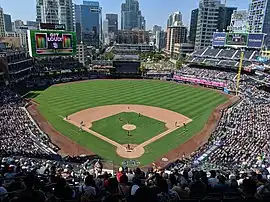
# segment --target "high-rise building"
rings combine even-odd
[[[12,32],[13,31],[12,26],[11,15],[5,14],[4,15],[4,19],[5,31],[8,32]]]
[[[26,24],[27,26],[36,27],[38,28],[39,27],[39,23],[35,21],[26,21]]]
[[[172,26],[178,26],[182,25],[182,14],[179,10],[178,12],[174,12],[174,13],[170,15],[167,21],[167,27]]]
[[[109,33],[108,28],[108,24],[109,24],[107,19],[106,18],[103,22],[103,30],[102,28],[103,34],[108,34]]]
[[[73,23],[73,7],[72,0],[35,0],[37,1],[36,6],[36,21],[39,23],[48,23],[61,24],[65,24],[67,32],[68,31],[73,31],[74,26]]]
[[[148,31],[140,30],[134,29],[136,30],[119,30],[116,38],[116,42],[119,44],[149,44],[150,38],[149,33]]]
[[[231,23],[228,29],[228,31],[235,32],[243,32],[245,33],[249,31],[248,28],[249,28],[248,23],[248,11],[246,10],[234,10],[234,11],[231,18]]]
[[[219,9],[221,5],[221,4],[220,0],[200,0],[199,5],[199,10],[198,15],[197,26],[195,44],[195,49],[198,49],[206,47],[211,46],[212,42],[211,41],[213,37],[213,33],[218,30],[217,29],[218,25]]]
[[[237,8],[233,8],[225,7],[225,4],[221,4],[221,0],[200,0],[199,5],[198,12],[197,27],[196,31],[195,48],[196,49],[204,48],[212,45],[212,43],[213,33],[217,31],[226,31],[228,26],[230,25],[231,17],[233,11]]]
[[[5,32],[4,17],[3,8],[0,7],[0,37],[4,37],[5,36]]]
[[[102,9],[97,1],[83,1],[83,5],[75,5],[75,23],[77,38],[78,43],[82,42],[87,46],[93,46],[97,48],[101,46],[100,45],[102,40]]]
[[[166,47],[165,51],[167,55],[172,55],[174,50],[174,45],[177,43],[186,43],[187,41],[187,27],[183,26],[171,26],[167,28],[167,36]]]
[[[118,31],[118,14],[106,14],[106,20],[108,20],[108,33],[112,33],[116,35]]]
[[[191,14],[190,26],[189,33],[189,41],[193,44],[195,44],[196,34],[197,26],[198,14],[199,10],[198,8],[193,10],[192,9]]]
[[[23,26],[24,26],[24,21],[20,20],[15,20],[14,23],[15,28],[17,28]]]
[[[268,48],[270,48],[270,0],[252,0],[249,6],[249,15],[248,19],[249,31],[251,33],[263,33],[267,34],[266,38],[265,39],[265,43]]]
[[[157,32],[161,32],[162,28],[161,26],[155,25],[153,27],[153,35],[156,35]]]
[[[155,45],[157,50],[160,51],[165,48],[166,44],[166,32],[161,30],[162,31],[157,31],[156,34],[156,43]]]
[[[222,5],[219,9],[219,14],[217,30],[220,32],[224,32],[228,31],[228,26],[230,26],[232,16],[233,12],[237,10],[237,8],[235,7],[224,7]]]
[[[145,24],[146,26],[145,20],[139,8],[139,4],[138,0],[126,0],[125,3],[122,3],[121,8],[121,29],[124,30],[131,30],[135,28],[145,30]]]

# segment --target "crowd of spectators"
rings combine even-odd
[[[237,73],[235,72],[230,72],[222,71],[215,69],[210,69],[198,68],[187,66],[185,66],[179,70],[175,72],[175,75],[189,77],[206,80],[209,81],[221,82],[225,83],[227,88],[231,90],[235,90],[236,89],[236,85]],[[249,77],[247,75],[243,74],[242,73],[241,80],[245,80]]]
[[[43,201],[80,201],[84,202],[91,201],[117,202],[124,201],[131,202],[144,201],[149,202],[206,201],[270,201],[270,187],[269,183],[270,177],[270,127],[269,123],[270,103],[270,94],[256,87],[256,83],[245,74],[240,81],[240,101],[222,112],[222,116],[208,142],[189,156],[168,165],[166,169],[156,168],[155,165],[144,172],[139,169],[121,168],[115,173],[96,171],[93,165],[89,165],[85,158],[67,158],[60,161],[52,160],[52,156],[55,152],[48,138],[35,124],[28,115],[24,108],[25,103],[21,97],[7,88],[0,88],[0,194],[0,202]],[[203,79],[228,82],[235,86],[236,73],[231,73],[213,70],[184,67],[177,73]]]
[[[25,103],[20,96],[15,93],[7,88],[0,88],[0,152],[2,156],[13,155],[27,156],[38,157],[46,157],[51,155],[55,153],[49,145],[50,142],[46,135],[39,130],[34,123],[30,118],[24,108]]]
[[[224,110],[221,118],[218,124],[207,143],[195,152],[192,155],[192,161],[198,163],[207,163],[211,165],[216,165],[228,168],[235,168],[239,169],[245,167],[259,167],[263,166],[265,167],[268,162],[270,165],[270,127],[268,123],[270,121],[269,117],[270,109],[270,93],[259,89],[256,82],[248,75],[242,74],[239,89],[239,95],[241,99],[239,102],[229,108]],[[236,73],[223,72],[218,70],[203,69],[199,68],[184,67],[179,72],[180,75],[185,76],[183,75],[193,76],[200,79],[205,79],[217,81],[223,81],[229,83],[234,91],[236,87]]]
[[[24,158],[2,158],[0,162],[1,166],[0,171],[0,176],[3,176],[0,183],[0,198],[1,202],[11,201],[14,202],[28,201],[35,202],[56,201],[83,202],[141,202],[176,202],[187,201],[191,202],[208,201],[225,201],[229,202],[244,201],[268,201],[270,194],[269,182],[266,177],[266,175],[263,171],[249,172],[242,172],[218,170],[203,171],[185,166],[181,169],[177,168],[170,171],[159,168],[151,167],[146,172],[138,168],[134,169],[120,167],[116,173],[100,172],[96,174],[93,171],[93,167],[89,167],[84,164],[75,164],[48,160]],[[96,162],[94,167],[101,162]]]

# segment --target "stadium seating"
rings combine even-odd
[[[216,201],[223,202],[256,201],[268,202],[270,197],[270,166],[270,147],[268,141],[270,137],[269,119],[270,109],[270,93],[261,88],[261,81],[269,81],[269,74],[264,74],[260,76],[242,74],[238,94],[240,100],[231,106],[221,111],[221,117],[206,143],[193,152],[168,164],[163,168],[159,167],[154,164],[150,167],[138,168],[124,168],[109,170],[101,163],[97,167],[91,156],[62,157],[56,154],[58,148],[51,144],[50,140],[46,134],[40,130],[24,107],[27,102],[9,87],[0,87],[0,202],[8,202],[35,201],[42,202],[104,202],[108,201],[127,202],[172,202],[203,202]],[[207,66],[223,66],[226,72],[213,67],[213,69],[185,66],[174,72],[175,75],[225,83],[228,90],[232,92],[236,90],[236,71],[230,72],[227,67],[238,67],[240,51],[232,50],[207,48],[192,54],[190,61],[198,63],[203,63]],[[66,69],[65,61],[46,61],[36,65],[31,75],[27,74],[29,68],[22,65],[10,67],[10,79],[18,81],[27,76],[26,82],[33,85],[38,83],[43,84],[88,79],[97,72],[82,71],[72,71],[71,65],[77,62],[68,59]],[[258,55],[257,51],[247,50],[243,63],[244,67],[251,65]],[[171,76],[169,72],[158,72],[149,72],[150,77]],[[61,74],[49,74],[50,71],[54,72],[60,70]],[[50,68],[45,68],[47,64],[51,64]]]
[[[202,56],[208,57],[215,58],[218,53],[219,53],[220,49],[218,49],[208,48],[203,54]]]
[[[197,56],[202,56],[202,54],[209,48],[204,48],[206,49],[200,49],[193,52],[192,55]]]
[[[223,49],[218,56],[219,58],[230,59],[232,58],[236,51],[235,50],[227,49]]]
[[[205,59],[206,58],[196,58],[191,62],[198,63],[203,63]]]
[[[221,60],[215,59],[205,59],[204,61],[205,65],[213,66],[217,66],[220,61]]]
[[[227,60],[224,60],[220,61],[219,65],[222,66],[228,67],[232,67],[236,66],[238,62],[234,61]]]

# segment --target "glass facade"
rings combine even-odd
[[[135,28],[141,29],[145,30],[145,20],[141,13],[141,12],[139,9],[139,2],[136,0],[126,0],[126,2],[121,5],[121,29],[124,30],[131,30]]]
[[[12,32],[12,26],[11,15],[5,14],[4,15],[4,19],[5,31],[8,32]]]
[[[99,2],[91,1],[85,1],[84,0],[83,5],[75,5],[75,24],[78,43],[82,41],[85,45],[99,47],[100,45],[102,34],[102,26],[101,7],[99,6]]]

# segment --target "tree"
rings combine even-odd
[[[146,70],[145,66],[142,62],[140,66],[140,70],[143,74]]]
[[[104,55],[104,59],[107,60],[113,60],[114,56],[115,55],[111,52],[106,52]]]
[[[184,59],[180,59],[176,61],[176,68],[179,69],[181,68],[184,62]]]

